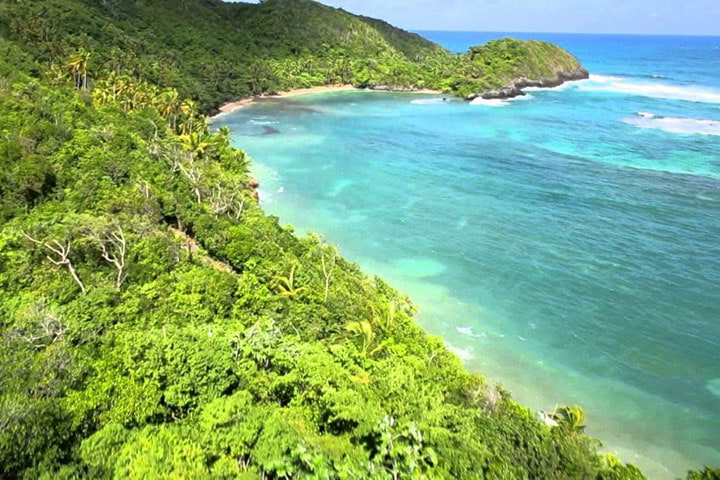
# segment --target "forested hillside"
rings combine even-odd
[[[299,238],[263,212],[257,203],[246,154],[229,146],[229,131],[212,132],[200,110],[244,92],[248,64],[235,63],[229,40],[255,41],[249,30],[237,29],[236,38],[218,38],[247,13],[283,25],[276,8],[288,4],[303,14],[305,2],[269,1],[257,8],[206,1],[165,2],[4,1],[0,11],[0,375],[0,478],[268,479],[309,478],[640,479],[640,471],[598,451],[599,443],[583,434],[584,416],[578,407],[559,407],[541,419],[512,400],[507,392],[466,371],[439,339],[427,337],[414,322],[412,302],[379,279],[367,276],[317,236]],[[403,36],[402,55],[439,50],[425,41]],[[258,52],[276,44],[259,37]],[[381,38],[402,35],[385,26]],[[310,4],[311,11],[343,13]],[[316,20],[332,31],[332,18]]]
[[[215,0],[101,0],[18,0],[0,3],[0,31],[46,65],[50,65],[54,75],[62,75],[69,67],[68,63],[72,57],[90,84],[113,73],[120,78],[138,78],[159,86],[176,88],[181,97],[196,100],[203,111],[214,111],[222,102],[247,96],[328,84],[350,84],[367,87],[412,88],[433,88],[466,96],[504,85],[521,75],[554,77],[560,71],[581,67],[575,58],[557,47],[544,43],[545,49],[532,48],[536,42],[496,43],[493,62],[479,61],[477,53],[454,55],[420,36],[397,29],[382,21],[358,16],[308,0],[267,0],[259,4],[225,3]],[[538,69],[537,64],[551,68]]]

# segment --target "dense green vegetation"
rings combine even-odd
[[[540,421],[501,389],[466,371],[440,340],[426,336],[413,320],[413,304],[378,278],[368,277],[317,236],[299,238],[264,213],[255,199],[246,154],[229,146],[229,131],[212,132],[199,110],[248,91],[246,64],[234,63],[217,30],[251,14],[280,28],[286,19],[270,8],[288,4],[304,13],[304,3],[268,2],[260,7],[222,5],[215,2],[87,2],[64,0],[4,2],[0,7],[0,331],[0,472],[2,478],[265,478],[336,478],[641,479],[640,471],[598,451],[599,443],[583,434],[584,416],[578,407],[558,408]],[[403,37],[402,55],[438,49],[424,41]],[[257,52],[282,47],[259,35]],[[383,38],[401,34],[379,23]],[[214,62],[228,62],[213,78]],[[332,18],[316,20],[333,31]],[[710,469],[694,478],[717,478]]]
[[[465,55],[454,55],[417,35],[402,31],[381,21],[357,16],[307,0],[268,0],[260,4],[224,3],[214,0],[155,1],[127,0],[18,0],[0,3],[0,32],[20,44],[44,65],[51,65],[53,75],[64,75],[72,58],[91,84],[113,72],[119,77],[140,78],[153,84],[176,89],[181,98],[191,98],[198,102],[202,111],[211,111],[224,102],[247,96],[328,84],[352,84],[360,86],[400,88],[433,88],[465,96],[509,83],[515,76],[554,77],[559,70],[579,67],[577,60],[556,46],[539,42],[502,41],[472,51]]]

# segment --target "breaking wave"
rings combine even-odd
[[[257,118],[259,119],[252,119],[248,121],[248,124],[263,126],[280,124],[278,123],[280,122],[271,120],[266,120],[262,118]]]
[[[662,130],[670,133],[685,134],[720,135],[720,121],[716,120],[696,119],[692,118],[670,117],[663,117],[645,112],[639,112],[637,117],[623,119],[623,122],[640,128]]]
[[[492,107],[502,107],[507,106],[514,102],[526,100],[531,100],[534,96],[526,94],[527,95],[506,99],[484,99],[479,97],[471,101],[469,105]]]
[[[720,103],[720,91],[691,86],[680,86],[661,83],[642,83],[625,78],[616,76],[596,75],[591,75],[589,81],[583,82],[579,85],[579,90],[590,91],[603,91],[657,98],[707,103]]]

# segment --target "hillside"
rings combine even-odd
[[[235,96],[253,93],[251,69],[241,58],[283,62],[290,58],[338,60],[337,52],[324,57],[289,51],[298,45],[282,39],[312,35],[294,30],[275,42],[257,32],[286,28],[286,5],[293,17],[303,16],[329,39],[339,39],[334,21],[348,14],[309,2],[274,0],[258,6],[227,5],[212,1],[150,2],[53,0],[0,4],[0,351],[0,470],[2,478],[266,479],[315,478],[643,479],[641,472],[612,456],[599,454],[599,442],[585,435],[582,409],[562,406],[541,417],[516,403],[506,391],[465,370],[439,339],[429,337],[415,324],[413,303],[378,278],[367,276],[318,236],[300,237],[263,212],[255,197],[246,154],[229,146],[229,131],[211,132],[201,111]],[[354,16],[345,43],[355,50],[382,48],[381,53],[409,65],[424,55],[464,62],[419,38]],[[256,50],[226,46],[230,40]],[[354,65],[372,60],[349,56]],[[256,30],[237,28],[241,19]],[[280,84],[298,79],[279,77]]]
[[[522,89],[528,87],[555,87],[569,80],[578,80],[588,78],[588,73],[570,53],[551,43],[536,41],[521,41],[509,38],[489,42],[481,46],[471,48],[467,55],[470,63],[486,72],[477,80],[471,80],[459,88],[469,98],[480,96],[487,99],[512,97],[522,95]]]
[[[70,0],[48,1],[35,0],[0,4],[0,31],[42,62],[56,64],[81,49],[92,53],[84,64],[90,83],[111,73],[141,78],[156,85],[177,89],[181,97],[195,99],[203,111],[214,111],[222,102],[247,96],[328,84],[350,84],[367,87],[380,86],[387,88],[431,88],[467,96],[501,86],[497,80],[508,81],[524,73],[524,67],[532,64],[555,65],[555,58],[571,59],[561,67],[581,68],[576,59],[556,47],[541,52],[530,43],[516,41],[513,48],[504,50],[501,64],[476,62],[476,53],[455,55],[419,36],[396,28],[382,21],[358,16],[308,0],[268,0],[259,4],[227,3],[210,0],[187,0],[181,1]]]

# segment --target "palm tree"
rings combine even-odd
[[[300,264],[293,264],[290,273],[289,277],[278,277],[277,282],[278,280],[277,290],[278,288],[278,294],[283,297],[292,297],[307,290],[306,287],[295,287],[295,274]]]
[[[69,57],[67,65],[74,80],[77,89],[85,91],[88,89],[88,71],[91,54],[92,53],[83,48],[82,48]]]
[[[167,89],[161,94],[155,97],[156,105],[160,114],[166,118],[171,125],[173,130],[177,130],[177,115],[180,110],[179,95],[176,89]]]
[[[198,110],[196,102],[188,99],[184,99],[179,106],[179,112],[183,115],[184,119],[180,126],[180,134],[188,134],[192,131],[198,129],[196,118]]]
[[[560,428],[572,434],[578,434],[583,432],[585,428],[585,413],[581,407],[575,406],[565,406],[561,407],[557,407],[554,412],[551,413],[547,416],[556,422]]]
[[[362,342],[360,351],[363,357],[370,357],[382,350],[385,346],[384,342],[374,346],[376,340],[376,336],[371,324],[367,321],[363,321],[351,322],[346,325],[345,329],[350,333],[360,338]]]

